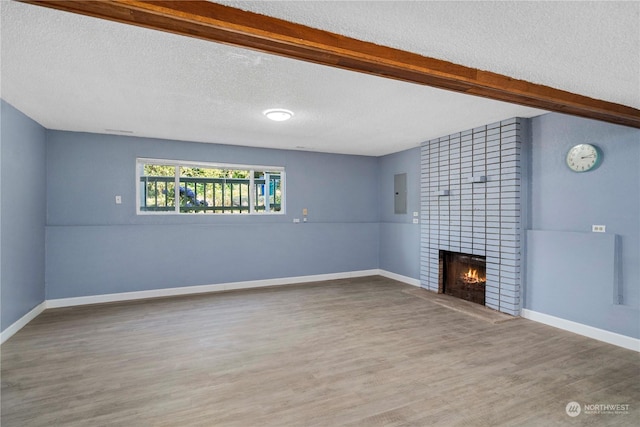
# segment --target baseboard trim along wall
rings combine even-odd
[[[41,303],[11,325],[0,334],[0,344],[2,344],[46,309],[115,302],[194,294],[218,292],[235,290],[306,283],[380,275],[412,286],[420,287],[420,280],[379,269],[357,271],[282,278],[209,285],[204,285],[141,291],[110,294],[47,300]],[[526,309],[521,309],[521,317],[604,342],[638,352],[640,352],[640,340],[608,331],[585,325],[564,319]]]
[[[521,313],[521,317],[574,333],[621,347],[638,352],[640,352],[640,339],[630,337],[590,326],[538,312],[522,308]]]
[[[217,292],[265,287],[289,285],[340,279],[378,275],[377,269],[359,271],[302,276],[260,280],[204,285],[191,286],[119,293],[56,299],[47,300],[47,308],[56,308],[73,306],[144,299],[163,297]]]
[[[4,343],[8,339],[29,323],[47,308],[47,302],[43,301],[23,316],[0,333],[0,344]]]
[[[398,274],[384,270],[378,270],[377,274],[381,276],[408,284],[413,286],[420,287],[420,280]]]
[[[115,302],[119,302],[143,299],[207,293],[275,286],[316,282],[331,280],[344,279],[379,275],[419,287],[419,280],[378,269],[357,271],[270,279],[206,285],[202,285],[119,293],[66,298],[51,299],[44,301],[2,332],[0,344],[3,343],[46,309]]]

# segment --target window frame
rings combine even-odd
[[[203,215],[208,216],[241,216],[265,215],[269,216],[286,214],[286,174],[284,166],[277,166],[255,165],[228,163],[207,162],[184,160],[161,159],[142,157],[136,157],[135,170],[136,215],[146,216],[147,215],[155,216],[160,215],[197,215],[193,212],[182,212],[180,209],[179,197],[180,179],[180,167],[197,167],[213,169],[225,169],[249,171],[249,211],[245,213],[221,212],[204,212]],[[141,167],[145,164],[151,164],[175,167],[174,178],[174,195],[175,205],[173,211],[150,211],[142,210],[141,201]],[[257,197],[255,189],[255,172],[279,172],[281,177],[281,197],[280,210],[267,212],[260,210],[256,210]]]

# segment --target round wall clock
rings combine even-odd
[[[601,160],[601,154],[598,148],[594,145],[585,143],[576,145],[569,150],[566,157],[566,164],[573,172],[586,172],[592,170],[598,166]]]

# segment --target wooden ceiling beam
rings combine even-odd
[[[640,128],[640,110],[619,104],[592,98],[542,85],[515,79],[506,76],[363,41],[294,23],[206,1],[159,1],[113,0],[90,1],[20,0],[27,3],[206,40],[344,69],[463,93],[602,121]]]

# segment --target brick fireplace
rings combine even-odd
[[[521,295],[523,222],[527,213],[523,203],[527,185],[522,185],[522,177],[526,176],[523,145],[528,137],[528,119],[514,118],[425,142],[421,147],[421,250],[420,279],[422,287],[437,292],[443,292],[442,279],[442,251],[457,252],[475,257],[483,257],[486,262],[485,305],[508,314],[520,315]]]

